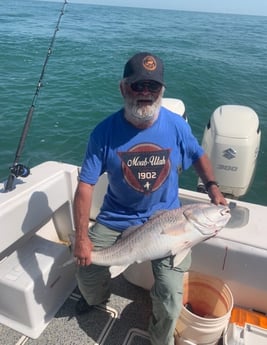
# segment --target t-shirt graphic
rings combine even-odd
[[[162,185],[169,175],[171,166],[169,158],[170,153],[170,149],[164,149],[157,145],[149,143],[142,143],[144,144],[139,144],[133,147],[127,152],[117,152],[122,161],[122,171],[125,179],[130,186],[136,190],[145,193],[150,193],[155,191]]]

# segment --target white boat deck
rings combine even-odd
[[[0,344],[11,345],[33,344],[36,345],[94,345],[120,345],[148,345],[150,344],[146,330],[150,313],[150,300],[148,291],[134,286],[121,276],[113,280],[111,297],[107,305],[101,305],[90,312],[79,316],[75,314],[75,305],[80,295],[77,289],[70,295],[52,320],[42,333],[37,339],[32,339],[10,328],[0,324]]]

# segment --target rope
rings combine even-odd
[[[57,21],[56,25],[46,56],[45,60],[43,64],[40,76],[35,91],[30,108],[29,108],[24,125],[17,149],[12,167],[9,168],[10,172],[7,182],[5,186],[5,191],[10,191],[15,188],[14,183],[15,177],[27,177],[30,173],[30,169],[21,164],[19,164],[19,160],[24,147],[27,136],[32,119],[36,103],[45,73],[49,58],[52,53],[52,49],[55,41],[57,31],[59,31],[59,27],[61,19],[64,14],[65,7],[67,3],[67,0],[64,0],[64,2]]]

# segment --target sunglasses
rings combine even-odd
[[[146,90],[150,92],[155,93],[160,91],[163,85],[155,81],[139,81],[134,83],[133,83],[130,85],[131,89],[135,92],[142,92]]]

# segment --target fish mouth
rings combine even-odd
[[[206,221],[200,221],[200,222],[195,220],[195,225],[202,234],[206,236],[213,237],[226,225],[231,217],[230,208],[227,206],[222,205],[218,205],[216,208],[215,212],[209,212],[212,210],[208,209],[206,213],[206,209],[203,209],[203,214],[205,215]],[[192,223],[192,219],[188,218],[188,221]]]
[[[228,214],[230,217],[230,208],[228,207],[226,207],[224,208],[220,211],[220,213],[223,217],[224,216]]]

